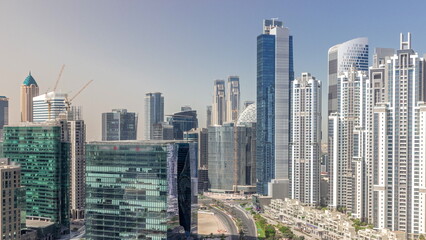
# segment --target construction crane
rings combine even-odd
[[[58,84],[60,80],[65,67],[65,64],[63,64],[60,71],[57,79],[54,86],[53,91],[54,92],[56,91]]]
[[[67,96],[65,100],[66,108],[66,112],[69,112],[70,110],[72,101],[89,85],[95,80],[91,80],[85,84],[74,96],[69,99],[68,98]]]

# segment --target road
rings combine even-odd
[[[235,204],[233,207],[234,213],[236,218],[240,219],[242,222],[243,229],[245,236],[249,237],[253,237],[256,238],[257,236],[256,227],[254,219],[250,216],[247,213],[239,204]]]
[[[229,235],[232,235],[228,237],[232,240],[238,240],[239,238],[238,239],[239,234],[237,228],[234,223],[230,216],[222,211],[214,207],[212,207],[211,210],[220,220],[224,225],[227,230]]]

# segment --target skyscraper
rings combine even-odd
[[[176,141],[135,141],[111,142],[91,142],[86,145],[87,164],[86,229],[86,239],[185,239],[191,234],[197,234],[197,190],[196,163],[197,147],[196,143],[191,143]]]
[[[293,41],[288,28],[284,27],[282,21],[272,20],[263,20],[263,33],[257,37],[257,143],[257,190],[259,194],[267,195],[267,194],[282,198],[289,195],[289,151],[290,129],[289,121],[290,119],[290,81],[294,78],[293,63]]]
[[[227,122],[232,122],[236,121],[239,115],[240,111],[240,86],[239,77],[237,76],[229,76],[228,79],[227,88],[228,94],[225,96],[227,96],[226,105],[226,112],[227,110],[226,116]]]
[[[21,168],[18,166],[11,163],[6,159],[2,158],[4,159],[0,159],[0,192],[2,193],[0,197],[2,203],[2,207],[0,209],[0,227],[0,235],[3,239],[12,240],[21,240],[21,207],[19,204],[19,190],[21,190]]]
[[[146,94],[144,99],[145,103],[144,120],[144,139],[149,141],[152,137],[153,132],[152,128],[153,124],[156,124],[164,122],[164,98],[161,93],[157,92],[153,93],[148,93]]]
[[[291,198],[300,200],[301,202],[312,205],[319,205],[320,201],[320,183],[321,123],[321,88],[320,81],[316,79],[308,73],[302,73],[301,77],[292,82],[291,117],[291,164],[292,168],[291,177]]]
[[[386,58],[384,75],[387,81],[385,87],[385,100],[374,107],[374,182],[374,221],[375,227],[407,232],[407,236],[411,239],[415,238],[422,234],[426,234],[426,188],[425,169],[426,163],[425,158],[426,140],[424,126],[426,126],[425,109],[423,95],[425,84],[422,72],[425,62],[411,47],[411,37],[410,32],[406,40],[400,35],[400,48],[393,56]]]
[[[183,140],[183,134],[185,131],[189,131],[189,130],[198,128],[198,122],[197,113],[196,111],[191,109],[192,108],[182,108],[180,112],[174,113],[168,120],[169,124],[173,126],[173,138],[176,140]]]
[[[26,198],[26,210],[27,218],[42,218],[46,221],[54,224],[56,231],[55,237],[59,238],[60,233],[69,229],[69,143],[65,142],[63,138],[61,125],[57,122],[50,121],[43,123],[22,123],[18,125],[9,125],[4,128],[4,156],[14,162],[20,165],[21,169],[21,185],[25,186]]]
[[[197,156],[198,162],[198,191],[202,193],[202,192],[207,191],[209,186],[208,175],[208,128],[198,128],[196,129],[192,129],[189,131],[184,132],[184,140],[197,142],[198,146],[198,158]]]
[[[6,125],[8,125],[9,119],[9,99],[4,96],[0,96],[0,142],[3,138],[3,127]]]
[[[212,125],[222,125],[225,121],[226,123],[226,98],[225,85],[225,81],[223,80],[215,80],[214,83],[213,101],[212,108]]]
[[[105,141],[133,140],[137,140],[137,129],[138,117],[136,113],[128,112],[127,113],[127,109],[113,109],[112,112],[102,113],[102,140]]]
[[[207,113],[206,118],[206,127],[208,127],[212,125],[212,106],[207,106],[206,115]]]
[[[44,94],[40,95],[33,98],[33,122],[43,122],[47,121],[56,120],[60,114],[66,112],[66,104],[67,94],[60,93],[56,92],[51,92]]]
[[[26,78],[21,86],[21,121],[24,122],[32,122],[33,120],[33,98],[39,95],[39,88],[35,80],[32,76],[30,72],[27,78]]]
[[[356,38],[340,44],[335,45],[328,50],[328,114],[338,111],[337,97],[338,93],[338,77],[342,72],[349,71],[351,67],[355,67],[357,70],[364,71],[368,71],[369,63],[368,65],[369,53],[368,38]]]

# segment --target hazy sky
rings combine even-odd
[[[39,84],[41,93],[53,87],[62,63],[66,66],[59,89],[72,95],[90,79],[96,80],[74,101],[74,105],[82,105],[84,118],[88,128],[88,140],[98,140],[101,136],[101,113],[116,108],[124,108],[139,113],[139,129],[138,138],[142,138],[143,114],[143,97],[146,92],[159,91],[165,95],[165,113],[170,114],[177,111],[184,105],[189,105],[198,111],[201,126],[205,126],[206,106],[211,104],[214,79],[226,79],[228,75],[240,75],[242,100],[256,100],[256,36],[262,32],[262,19],[276,17],[283,21],[294,37],[294,51],[296,76],[303,72],[310,72],[326,85],[328,48],[338,43],[358,37],[369,37],[371,56],[375,47],[386,47],[399,48],[399,32],[412,32],[412,47],[422,55],[426,52],[426,1],[345,1],[339,0],[285,1],[201,0],[137,1],[133,0],[113,1],[105,0],[93,1],[43,1],[27,0],[13,1],[1,0],[0,5],[0,94],[10,98],[10,122],[19,122],[19,89],[29,70]]]

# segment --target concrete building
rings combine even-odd
[[[104,142],[91,142],[86,145],[87,167],[86,224],[86,239],[185,239],[190,236],[197,234],[197,189],[196,164],[197,144],[180,141],[108,141]]]
[[[374,107],[374,168],[374,184],[373,188],[374,194],[374,221],[375,227],[386,228],[396,231],[402,231],[407,233],[407,237],[411,239],[417,238],[421,234],[426,235],[426,185],[424,173],[426,164],[424,154],[425,144],[424,125],[426,125],[424,111],[424,96],[425,80],[421,72],[424,68],[425,61],[412,49],[410,32],[406,41],[401,33],[400,40],[400,48],[393,56],[385,59],[384,72],[386,81],[385,88],[385,100]]]
[[[53,121],[57,119],[60,114],[66,112],[66,106],[67,94],[60,93],[56,92],[50,92],[45,94],[40,95],[33,98],[33,121],[38,122]]]
[[[102,140],[105,141],[130,140],[137,140],[137,133],[138,115],[133,112],[128,112],[127,109],[113,109],[112,112],[102,113]]]
[[[290,170],[289,166],[290,116],[290,81],[294,79],[293,60],[293,40],[288,28],[284,27],[282,21],[272,20],[263,20],[263,33],[257,37],[257,135],[257,175],[257,193],[264,195],[272,195],[273,197],[280,198],[288,197],[290,193],[289,178],[289,174]]]
[[[174,138],[174,130],[173,126],[166,122],[162,122],[162,123],[153,124],[152,127],[152,131],[153,131],[151,140],[173,140]]]
[[[196,129],[192,129],[189,131],[184,132],[183,137],[184,135],[184,140],[197,142],[198,146],[198,162],[197,167],[198,165],[198,191],[201,193],[208,190],[209,186],[208,173],[208,128],[198,128]]]
[[[21,185],[21,168],[18,166],[12,163],[7,159],[3,158],[0,158],[0,189],[2,206],[0,209],[0,236],[5,240],[21,240],[21,207],[19,203],[21,196],[18,196],[22,190]]]
[[[226,122],[235,122],[237,119],[239,115],[240,111],[240,84],[239,77],[237,76],[230,76],[228,77],[227,88],[228,94],[225,96],[227,97],[226,104]]]
[[[21,166],[21,185],[25,187],[26,197],[25,199],[27,219],[43,219],[44,222],[48,222],[54,226],[54,237],[59,238],[60,234],[69,231],[69,158],[70,154],[69,149],[69,143],[64,141],[63,136],[63,129],[59,122],[50,121],[42,123],[23,123],[16,125],[9,125],[4,128],[4,156],[17,164]],[[17,138],[21,140],[16,141]]]
[[[3,137],[3,127],[6,125],[8,125],[9,119],[9,100],[8,98],[4,96],[0,96],[0,141],[2,141]]]
[[[154,93],[146,93],[144,100],[145,107],[144,110],[144,140],[148,140],[152,139],[153,130],[152,125],[164,122],[164,96],[162,96],[162,93],[156,92]]]
[[[30,72],[27,78],[26,78],[21,86],[21,90],[20,94],[21,100],[20,108],[21,112],[21,121],[24,122],[32,122],[33,120],[33,98],[39,95],[39,88],[37,83],[33,77],[32,78],[31,72]]]
[[[222,125],[225,121],[226,123],[226,100],[225,81],[223,80],[215,80],[214,83],[213,101],[212,108],[212,125]]]
[[[301,77],[298,78],[292,82],[291,95],[292,95],[291,104],[291,170],[291,198],[297,199],[306,204],[316,205],[320,205],[320,180],[321,134],[321,88],[320,81],[316,79],[308,73],[302,73]]]
[[[342,72],[349,71],[353,67],[360,71],[368,71],[369,63],[368,61],[369,57],[369,53],[368,38],[356,38],[340,44],[335,45],[328,50],[328,114],[338,111],[338,89],[338,79]]]

